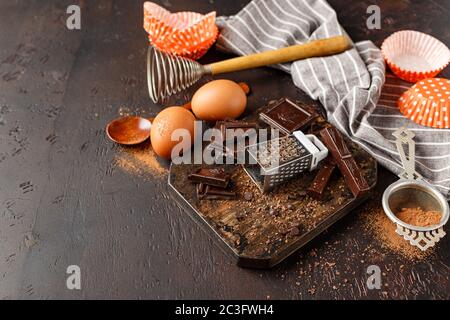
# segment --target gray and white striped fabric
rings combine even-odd
[[[273,66],[291,74],[295,85],[314,99],[319,100],[327,111],[328,120],[352,140],[360,145],[377,159],[379,163],[396,174],[400,174],[402,169],[392,133],[401,126],[405,126],[416,134],[416,170],[441,191],[446,197],[450,199],[450,130],[426,128],[416,124],[402,115],[396,106],[397,98],[412,85],[386,73],[384,63],[380,50],[370,41],[354,43],[354,48],[344,53],[328,57],[307,59],[288,64]],[[240,55],[245,55],[343,34],[345,33],[338,21],[336,13],[325,0],[253,0],[236,15],[229,17],[219,17],[217,21],[221,31],[217,44],[217,49]]]

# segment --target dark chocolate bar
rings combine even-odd
[[[245,152],[245,148],[251,144],[255,144],[258,140],[257,135],[257,131],[258,125],[254,122],[247,122],[235,120],[229,120],[225,121],[220,121],[216,122],[215,128],[220,130],[221,134],[222,140],[217,141],[213,141],[207,146],[225,157],[230,156],[237,160],[239,154]],[[227,137],[227,130],[240,130],[237,132]],[[239,143],[235,141],[241,137],[245,139]],[[228,148],[227,143],[232,143],[232,148]],[[247,131],[253,129],[255,130],[252,133]]]
[[[220,130],[222,135],[222,139],[225,141],[229,140],[232,137],[227,137],[227,129],[232,130],[237,130],[241,129],[245,134],[248,130],[255,129],[255,133],[256,135],[257,124],[253,122],[248,122],[232,120],[230,121],[219,121],[217,122],[215,127]],[[233,135],[233,138],[237,137]]]
[[[369,191],[369,186],[363,176],[360,169],[356,163],[342,136],[336,128],[332,127],[328,127],[320,131],[321,140],[328,149],[342,174],[344,176],[347,186],[355,197],[359,197]]]
[[[226,188],[230,180],[230,175],[226,173],[224,169],[220,168],[199,168],[196,172],[189,175],[188,178],[191,181],[208,185],[215,186],[221,188]]]
[[[313,198],[317,200],[321,200],[323,196],[323,193],[336,166],[336,163],[328,157],[318,171],[315,178],[307,190],[307,194]]]
[[[287,135],[292,133],[295,131],[303,129],[313,122],[318,116],[316,112],[307,108],[301,106],[293,102],[288,99],[283,99],[283,100],[266,112],[262,112],[260,115],[260,119],[272,127],[280,130],[282,133]]]
[[[236,193],[232,191],[229,191],[225,189],[199,183],[197,186],[197,193],[198,199],[213,200],[226,200],[233,199],[236,197]]]

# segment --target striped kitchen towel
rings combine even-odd
[[[375,157],[380,164],[397,174],[403,172],[392,133],[401,126],[405,126],[415,133],[416,149],[416,170],[450,199],[450,130],[423,127],[414,123],[402,115],[396,105],[396,99],[412,85],[385,72],[385,66],[380,50],[371,41],[363,41],[354,44],[354,48],[338,55],[297,61],[293,63],[274,66],[292,75],[294,84],[314,99],[319,100],[327,111],[328,120],[345,134]],[[253,0],[236,15],[229,17],[219,17],[217,21],[221,31],[217,44],[218,49],[240,55],[244,55],[274,49],[318,39],[344,34],[345,32],[340,25],[335,10],[324,0]]]

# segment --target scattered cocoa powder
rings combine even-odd
[[[115,159],[115,163],[118,167],[127,172],[134,175],[143,176],[149,174],[154,177],[162,177],[169,171],[161,165],[158,160],[156,155],[153,151],[149,143],[146,144],[141,146],[133,147],[126,147],[122,148],[121,152],[117,155]]]
[[[120,117],[129,116],[137,116],[148,117],[150,116],[149,113],[148,107],[132,107],[122,106],[118,108],[118,114]]]
[[[365,225],[367,230],[371,232],[376,240],[384,247],[397,254],[398,254],[411,261],[417,260],[421,260],[429,256],[434,250],[434,248],[430,248],[424,252],[412,245],[401,236],[396,233],[396,226],[387,216],[381,207],[376,207],[371,210],[370,208],[365,216],[367,219]],[[374,204],[366,206],[370,207]]]
[[[399,212],[396,215],[399,219],[410,225],[421,227],[426,227],[436,225],[440,223],[441,217],[441,213],[437,211],[424,211],[420,207],[416,208],[404,208]]]

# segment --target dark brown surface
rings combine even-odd
[[[364,231],[368,209],[364,208],[349,215],[303,250],[295,254],[273,270],[263,272],[240,269],[212,243],[170,197],[165,176],[160,174],[133,175],[116,166],[114,158],[136,150],[117,146],[108,140],[104,131],[105,125],[125,110],[145,116],[154,115],[160,108],[149,101],[145,80],[146,35],[142,28],[142,1],[82,1],[82,31],[69,31],[65,26],[66,8],[75,1],[57,0],[0,1],[0,206],[0,298],[253,298],[270,299],[363,298],[449,298],[449,268],[450,236],[444,237],[433,254],[424,260],[412,262],[380,246],[376,237]],[[330,0],[347,32],[356,40],[372,39],[378,46],[386,36],[399,29],[413,29],[430,33],[450,45],[449,6],[447,1],[364,1]],[[247,82],[253,88],[249,100],[250,110],[280,96],[290,96],[295,99],[305,97],[294,85],[288,75],[266,68],[227,75],[226,78]],[[221,0],[207,1],[163,0],[162,4],[175,11],[187,9],[202,12],[217,10],[219,14],[233,14],[245,5],[246,0],[236,1]],[[72,264],[80,265],[82,275],[82,291],[66,290],[66,267]],[[366,6],[374,3],[381,5],[382,30],[366,30]],[[368,265],[378,264],[382,272],[382,290],[368,290],[366,284]],[[193,88],[172,98],[170,104],[184,104],[192,96]],[[379,177],[379,191],[396,178],[382,170]],[[211,51],[201,61],[210,62],[225,58],[224,54]],[[379,206],[379,200],[374,200],[369,206]],[[449,68],[440,76],[450,77]]]

